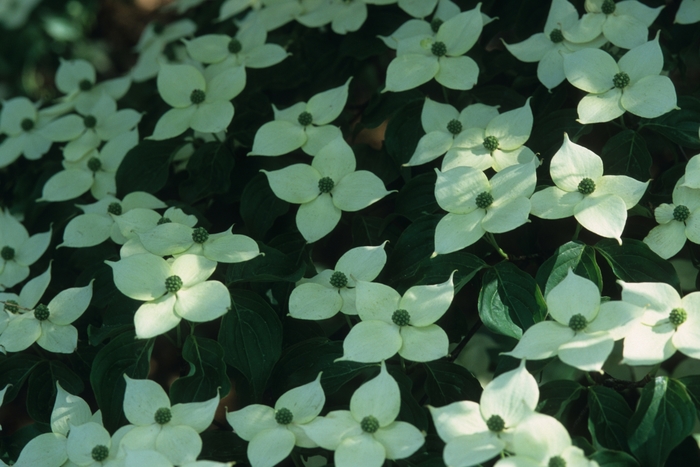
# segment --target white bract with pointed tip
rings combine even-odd
[[[680,24],[692,24],[700,21],[700,0],[682,0],[680,4],[679,8],[676,14],[674,22]]]
[[[158,73],[157,86],[160,95],[166,103],[173,107],[160,117],[150,139],[161,140],[172,138],[181,134],[189,128],[206,133],[215,133],[226,130],[233,117],[235,108],[230,101],[242,91],[245,86],[245,69],[241,67],[234,67],[229,72],[206,78],[198,69],[190,65],[170,65],[164,64]]]
[[[240,410],[226,413],[226,418],[238,436],[249,442],[247,450],[248,459],[253,467],[272,467],[288,457],[294,446],[309,448],[317,447],[316,443],[309,438],[304,431],[304,426],[316,418],[320,413],[325,403],[325,395],[320,383],[321,373],[314,381],[292,389],[281,395],[275,404],[274,408],[258,404],[251,404]]]
[[[105,261],[113,270],[115,286],[125,295],[135,300],[146,301],[137,309],[134,319],[137,338],[150,338],[164,333],[177,326],[183,318],[195,322],[204,322],[213,320],[225,314],[231,305],[230,295],[226,286],[217,281],[206,281],[216,270],[216,263],[202,256],[189,254],[180,256],[171,262],[149,253],[145,253],[126,257],[117,262]]]
[[[303,237],[309,242],[314,242],[324,237],[334,229],[340,220],[342,211],[355,212],[365,208],[391,193],[386,190],[382,181],[374,174],[365,170],[355,171],[356,163],[354,153],[348,144],[341,138],[337,138],[319,151],[310,165],[298,163],[276,171],[263,171],[267,177],[270,187],[278,198],[291,203],[300,204],[296,217],[296,225]]]
[[[166,25],[158,23],[150,23],[144,29],[138,43],[135,48],[139,55],[136,63],[131,71],[131,76],[135,82],[141,82],[156,76],[161,68],[161,60],[165,58],[163,54],[166,45],[179,39],[190,36],[196,32],[197,28],[197,24],[193,21],[189,19],[182,19]]]
[[[2,111],[0,113],[0,132],[8,135],[0,145],[0,168],[8,166],[23,154],[28,160],[37,160],[51,148],[52,141],[42,133],[43,128],[51,121],[53,117],[37,109],[37,106],[25,97],[16,97],[3,103]]]
[[[666,283],[635,283],[621,282],[623,288],[622,293],[622,301],[645,309],[644,314],[633,325],[624,341],[623,354],[623,363],[630,365],[650,365],[662,362],[671,357],[677,350],[691,358],[700,359],[700,292],[693,292],[681,298],[677,291]]]
[[[247,155],[274,156],[286,154],[300,147],[305,153],[314,156],[324,147],[334,140],[342,137],[340,129],[329,124],[339,116],[347,101],[350,78],[341,86],[315,95],[307,103],[300,102],[284,110],[279,110],[273,105],[275,120],[264,124],[258,130],[255,136],[252,151]]]
[[[479,3],[476,8],[459,14],[441,24],[435,36],[429,35],[415,36],[400,40],[397,46],[397,56],[388,66],[384,92],[389,91],[397,92],[412,89],[435,78],[437,82],[450,89],[467,90],[472,88],[477,82],[479,71],[478,66],[474,60],[464,54],[475,44],[481,33],[483,24]]]
[[[58,105],[57,109],[61,109],[62,112],[68,112],[74,108],[84,115],[105,94],[116,101],[122,98],[128,91],[131,85],[131,80],[130,76],[103,81],[99,83],[96,82],[96,72],[94,66],[89,62],[83,59],[69,60],[62,60],[56,72],[55,80],[57,89],[66,95],[63,99],[64,103]]]
[[[688,162],[685,169],[685,173],[682,178],[683,182],[678,181],[677,185],[695,189],[700,189],[700,154],[699,154],[692,157]],[[700,138],[700,130],[699,132],[699,140]]]
[[[67,439],[66,449],[70,466],[91,467],[124,467],[124,453],[119,448],[122,437],[131,430],[131,426],[124,426],[117,430],[113,436],[100,424],[93,422],[89,422],[78,425],[71,424]]]
[[[383,361],[379,375],[363,384],[355,391],[350,401],[350,410],[331,411],[324,417],[318,417],[302,427],[307,435],[322,448],[335,451],[334,462],[337,467],[371,466],[376,467],[383,465],[385,459],[403,459],[413,454],[424,444],[424,436],[417,428],[406,422],[395,420],[399,413],[401,402],[399,387],[395,380],[390,376]]]
[[[333,269],[326,269],[310,279],[303,279],[292,292],[289,299],[289,312],[292,317],[300,319],[320,320],[330,318],[340,311],[349,315],[354,315],[358,314],[356,307],[356,289],[357,281],[372,281],[377,277],[386,263],[387,257],[384,247],[386,242],[379,246],[357,247],[349,250],[340,257]]]
[[[41,257],[48,248],[51,238],[51,230],[30,237],[25,227],[7,210],[0,209],[0,291],[18,284],[29,276],[29,267]]]
[[[527,222],[531,207],[529,198],[534,191],[536,183],[536,162],[525,163],[509,167],[497,173],[489,180],[482,171],[469,167],[459,167],[443,172],[436,169],[437,177],[435,188],[435,196],[440,207],[449,212],[438,223],[435,233],[435,254],[446,254],[465,248],[475,243],[487,233],[502,233],[510,231]]]
[[[646,190],[649,182],[643,183],[626,176],[617,176],[603,175],[603,163],[600,157],[584,147],[571,142],[565,133],[563,145],[552,158],[550,165],[551,177],[556,186],[545,188],[531,196],[532,214],[543,219],[559,219],[573,215],[581,226],[600,236],[615,239],[621,244],[621,237],[627,218],[627,211],[637,204]]]
[[[119,230],[122,237],[126,239],[120,251],[120,257],[124,258],[136,254],[148,253],[139,239],[138,234],[147,232],[155,228],[162,223],[171,223],[182,224],[191,228],[197,224],[197,216],[185,214],[180,208],[170,207],[162,215],[151,209],[136,208],[120,216],[110,214]]]
[[[449,339],[444,330],[435,323],[448,309],[454,296],[453,273],[448,280],[441,284],[416,286],[409,288],[403,296],[392,288],[382,284],[359,281],[356,286],[357,290],[356,305],[361,322],[352,327],[343,344],[344,354],[340,360],[345,360],[369,363],[389,359],[397,353],[402,357],[410,361],[425,362],[436,360],[448,355]]]
[[[150,380],[131,379],[125,374],[126,386],[124,397],[123,408],[126,418],[134,427],[123,436],[121,443],[125,450],[155,450],[162,454],[173,464],[179,465],[196,460],[202,448],[202,442],[199,434],[211,425],[220,399],[218,394],[210,400],[200,402],[171,404],[169,397],[159,384]]]
[[[446,465],[457,467],[468,467],[482,463],[496,456],[505,450],[513,451],[512,435],[519,425],[533,414],[539,398],[539,388],[533,376],[526,369],[523,359],[519,368],[503,373],[495,378],[484,388],[479,403],[471,401],[459,401],[440,408],[429,407],[435,426],[440,437],[446,444],[442,455]]]
[[[674,85],[668,77],[660,74],[663,68],[663,56],[658,40],[658,33],[655,39],[637,46],[630,50],[616,63],[613,57],[599,49],[584,49],[564,56],[564,69],[567,80],[574,86],[590,93],[578,103],[579,121],[584,124],[610,121],[622,115],[627,111],[644,118],[656,118],[676,108],[676,94]]]
[[[612,351],[614,342],[625,337],[635,319],[641,316],[642,308],[620,301],[610,301],[603,303],[597,286],[591,281],[574,274],[570,268],[566,278],[553,288],[546,297],[548,313],[554,319],[537,323],[527,329],[514,349],[503,354],[522,359],[537,360],[558,356],[560,360],[567,364],[584,371],[600,371],[605,361]]]

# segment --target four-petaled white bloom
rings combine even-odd
[[[406,422],[395,420],[399,413],[401,402],[398,384],[388,373],[383,361],[379,375],[360,386],[354,393],[350,401],[350,410],[330,411],[326,417],[318,417],[302,427],[312,440],[323,448],[335,451],[334,464],[338,467],[355,467],[359,466],[380,467],[386,459],[403,459],[413,454],[424,444],[423,434],[414,426]]]
[[[418,19],[412,19],[404,23],[389,36],[377,36],[384,42],[387,47],[396,50],[398,46],[399,41],[416,36],[434,36],[437,32],[441,24],[445,21],[461,13],[461,9],[450,0],[440,0],[432,20],[430,22]],[[431,1],[419,0],[408,0],[414,4],[416,9],[422,9],[430,6]],[[427,15],[414,15],[409,12],[413,16],[422,17]],[[484,20],[482,24],[486,25],[488,20]],[[398,5],[401,6],[401,0]],[[413,6],[408,8],[415,8]]]
[[[40,110],[26,97],[16,97],[5,102],[0,113],[0,132],[8,135],[0,145],[0,168],[10,165],[22,154],[29,160],[37,160],[48,151],[52,143],[50,139],[42,133],[42,129],[53,118]]]
[[[533,414],[539,398],[539,389],[534,377],[525,369],[525,361],[522,360],[519,368],[503,373],[492,380],[484,389],[479,403],[471,401],[459,401],[440,408],[429,407],[437,431],[441,439],[447,443],[442,454],[445,464],[455,467],[468,467],[482,463],[494,457],[505,450],[513,451],[512,435],[519,424]]]
[[[382,284],[359,281],[357,285],[356,306],[361,322],[353,326],[343,343],[344,355],[340,360],[363,362],[378,362],[392,357],[397,353],[407,360],[425,362],[436,360],[447,355],[449,343],[448,337],[444,330],[434,323],[448,310],[454,296],[453,273],[448,280],[441,284],[416,286],[409,288],[403,296],[392,288]]]
[[[612,351],[614,341],[624,338],[635,319],[641,316],[642,309],[631,304],[619,301],[610,301],[603,303],[597,286],[591,281],[576,275],[569,269],[567,277],[552,289],[546,297],[548,313],[554,319],[537,323],[526,330],[521,339],[513,350],[504,354],[519,358],[538,360],[558,356],[561,361],[584,371],[600,371],[605,361]]]
[[[83,59],[69,60],[62,60],[56,72],[55,80],[57,89],[67,95],[63,98],[63,102],[54,109],[67,112],[75,107],[77,111],[84,114],[105,94],[116,101],[123,97],[131,87],[131,77],[127,76],[96,83],[96,70],[92,64]]]
[[[440,207],[449,212],[438,223],[435,234],[435,254],[444,254],[453,252],[472,245],[487,233],[502,233],[510,231],[527,222],[531,207],[529,198],[534,191],[536,183],[536,161],[512,166],[497,173],[489,180],[482,171],[469,167],[459,167],[443,172],[437,171],[437,179],[435,187],[435,196]]]
[[[24,226],[7,210],[0,209],[0,290],[14,286],[28,277],[30,272],[29,267],[41,257],[48,248],[51,238],[51,230],[30,237]]]
[[[177,326],[183,318],[195,322],[204,322],[213,320],[225,314],[232,303],[227,287],[217,281],[206,281],[216,270],[216,262],[199,255],[183,255],[170,262],[149,253],[145,253],[126,257],[117,262],[105,261],[113,269],[115,286],[125,295],[133,299],[147,302],[139,307],[134,317],[137,338],[149,338],[162,334]]]
[[[334,140],[342,137],[340,129],[329,124],[339,116],[347,101],[350,78],[344,85],[317,94],[310,99],[308,103],[300,102],[284,110],[279,110],[273,105],[275,120],[266,123],[260,127],[256,133],[252,150],[248,155],[276,156],[288,153],[300,147],[306,153],[313,156],[321,149]]]
[[[340,311],[346,314],[353,315],[358,314],[356,307],[356,287],[357,281],[372,281],[379,275],[387,260],[387,256],[384,247],[385,243],[375,247],[358,247],[351,249],[342,255],[333,269],[326,269],[310,279],[301,281],[292,292],[289,299],[289,312],[292,317],[300,319],[318,320],[330,318]]]
[[[603,237],[614,238],[621,244],[620,237],[625,226],[628,210],[635,206],[645,192],[649,182],[640,182],[626,176],[603,176],[603,163],[599,156],[587,149],[570,141],[565,133],[563,145],[552,158],[550,165],[550,173],[555,186],[537,192],[531,198],[532,207],[531,214],[546,219],[559,219],[573,215],[583,227]]]
[[[248,442],[247,455],[252,467],[272,467],[276,465],[288,456],[295,445],[306,448],[318,447],[307,435],[302,428],[319,415],[325,403],[325,395],[320,383],[321,373],[314,381],[292,389],[281,395],[275,404],[274,408],[258,404],[251,404],[239,410],[226,413],[226,419],[240,437]]]
[[[610,121],[622,115],[627,111],[644,118],[654,118],[676,109],[676,94],[674,85],[668,77],[660,75],[663,68],[663,56],[658,40],[658,33],[655,39],[640,45],[630,50],[616,63],[613,57],[599,49],[584,49],[564,56],[564,69],[567,80],[576,87],[590,93],[581,99],[578,105],[579,121],[584,124]]]
[[[361,210],[383,198],[391,192],[386,190],[382,181],[371,172],[364,170],[355,171],[356,163],[354,153],[348,144],[341,138],[337,138],[319,151],[310,165],[304,164],[295,164],[276,171],[263,171],[267,177],[270,187],[278,198],[291,203],[300,204],[296,217],[296,225],[303,237],[309,242],[315,242],[330,233],[340,221],[342,211],[353,212]]]
[[[84,467],[124,467],[124,453],[119,448],[122,437],[131,430],[131,426],[124,426],[117,430],[113,436],[100,424],[93,422],[88,422],[76,426],[71,424],[67,439],[66,449],[70,465]]]

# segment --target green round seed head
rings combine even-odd
[[[342,288],[347,286],[348,281],[347,276],[343,273],[335,270],[331,276],[329,281],[331,286],[338,288]]]
[[[602,5],[601,7],[601,11],[605,14],[607,15],[611,14],[615,12],[616,8],[615,2],[612,0],[605,0]]]
[[[101,462],[107,459],[109,455],[109,450],[106,446],[102,445],[96,445],[92,450],[91,455],[93,459],[97,462]]]
[[[456,119],[454,119],[447,123],[447,130],[454,135],[458,134],[463,130],[463,126],[461,122]]]
[[[40,305],[37,305],[34,311],[34,315],[37,320],[42,321],[47,320],[50,314],[49,309],[46,305],[42,304],[38,304]]]
[[[163,425],[171,421],[172,417],[172,413],[170,408],[165,407],[161,407],[155,412],[154,417],[154,421],[158,424]]]
[[[111,202],[108,207],[107,212],[114,215],[121,215],[123,211],[122,208],[121,204],[117,202]]]
[[[206,229],[202,227],[198,227],[194,229],[193,228],[192,236],[192,240],[196,243],[202,244],[206,242],[209,238],[209,234]]]
[[[392,315],[392,322],[398,326],[405,326],[409,324],[410,320],[410,315],[407,310],[403,309],[397,309]]]
[[[231,54],[235,54],[239,53],[242,49],[242,45],[238,39],[235,38],[231,39],[231,40],[228,45],[228,49]]]
[[[15,256],[15,249],[9,246],[4,246],[0,251],[0,257],[6,261],[12,260]]]
[[[95,117],[91,115],[88,115],[83,118],[84,125],[86,128],[91,129],[95,127],[97,122]]]
[[[433,43],[431,47],[431,51],[434,56],[440,57],[445,56],[447,52],[447,48],[444,42],[438,41],[434,43]]]
[[[87,165],[89,169],[93,172],[96,172],[100,170],[102,166],[102,162],[97,158],[93,157],[88,160]]]
[[[199,89],[196,89],[191,92],[190,99],[192,103],[196,105],[199,104],[203,103],[205,101],[206,95],[204,91]]]
[[[171,293],[175,293],[179,291],[183,285],[183,281],[180,277],[176,275],[168,276],[165,281],[165,285],[166,291]]]
[[[494,136],[486,136],[483,142],[483,146],[489,151],[492,152],[499,148],[499,143],[498,139]]]
[[[677,327],[684,323],[687,319],[687,312],[682,308],[675,308],[670,312],[669,317],[670,322],[676,327]]]
[[[434,18],[430,23],[431,29],[434,33],[437,33],[440,27],[444,22],[444,21],[438,18]]]
[[[674,220],[681,222],[685,222],[688,218],[690,214],[690,209],[683,205],[679,205],[674,208],[673,215]]]
[[[486,422],[488,429],[493,432],[498,433],[502,432],[505,428],[505,421],[498,415],[492,415]]]
[[[368,415],[370,416],[365,416],[362,420],[360,424],[363,431],[371,434],[377,432],[380,427],[379,421],[374,416]]]
[[[4,310],[10,313],[15,314],[19,311],[19,307],[18,303],[14,300],[6,300],[4,304]]]
[[[84,79],[79,82],[79,89],[82,91],[88,91],[92,89],[93,87],[93,83],[86,79]]]
[[[548,467],[566,467],[567,463],[566,462],[562,457],[558,456],[554,456],[550,458],[548,463]]]
[[[483,192],[476,196],[476,203],[477,207],[481,209],[485,209],[489,207],[494,201],[494,199],[490,192]]]
[[[160,225],[170,223],[172,222],[170,218],[164,217],[162,217],[158,220],[157,225]]]
[[[318,185],[319,191],[322,193],[330,193],[334,187],[334,181],[329,177],[324,177],[319,180]]]
[[[613,78],[613,84],[615,88],[623,89],[624,88],[629,85],[630,81],[630,78],[628,74],[624,72],[620,72],[616,74],[615,74]]]
[[[578,186],[578,192],[584,195],[588,195],[594,192],[596,187],[595,183],[592,179],[588,178],[583,178],[580,182]]]
[[[562,29],[553,29],[550,33],[549,37],[552,42],[555,43],[559,43],[563,42],[564,38],[563,34],[561,30]]]
[[[290,424],[293,420],[293,413],[289,409],[285,408],[281,408],[275,412],[275,419],[277,423],[282,425],[286,425]]]
[[[576,314],[571,317],[569,322],[569,326],[573,331],[577,332],[585,329],[588,324],[587,318],[580,314]]]
[[[35,127],[35,122],[28,118],[26,118],[21,121],[21,126],[22,130],[26,132],[31,130]]]
[[[303,126],[305,126],[309,125],[313,122],[313,118],[312,114],[306,111],[304,111],[299,114],[298,118],[298,122]]]

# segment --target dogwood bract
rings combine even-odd
[[[39,259],[48,248],[51,238],[51,230],[30,237],[25,227],[7,210],[0,209],[0,291],[18,284],[29,276],[29,267]]]
[[[231,305],[230,295],[226,286],[217,281],[206,281],[216,270],[216,262],[199,255],[182,255],[170,262],[150,253],[145,253],[126,257],[117,262],[104,261],[112,268],[116,287],[125,295],[136,300],[145,301],[137,310],[134,319],[137,338],[150,338],[164,333],[178,325],[182,318],[195,322],[204,322],[213,320],[225,314]]]
[[[315,242],[330,233],[340,221],[342,211],[353,212],[363,209],[389,194],[381,180],[371,172],[365,170],[355,171],[356,165],[354,153],[348,144],[341,138],[337,138],[318,152],[311,164],[295,164],[276,171],[262,171],[267,176],[270,187],[278,198],[291,203],[300,204],[296,217],[297,228],[307,242]]]
[[[572,37],[571,41],[579,43],[592,40],[601,34],[615,46],[628,49],[641,45],[647,40],[648,28],[654,21],[663,7],[651,8],[635,0],[616,2],[612,0],[586,0],[584,5],[587,12],[582,19],[578,28],[570,33]]]
[[[544,219],[559,219],[573,215],[583,227],[603,237],[614,238],[621,242],[620,238],[627,219],[627,210],[635,206],[645,192],[649,182],[640,182],[626,176],[603,176],[603,163],[599,156],[586,148],[571,142],[565,133],[563,145],[552,158],[550,165],[551,177],[556,186],[546,188],[532,195],[530,200],[532,204],[531,214]]]
[[[53,117],[40,110],[26,97],[16,97],[5,102],[0,113],[0,132],[8,135],[0,145],[0,168],[10,165],[22,154],[29,160],[37,160],[51,148],[52,141],[42,133],[43,128],[51,121]]]
[[[275,404],[274,408],[258,404],[251,404],[239,410],[227,413],[226,418],[238,436],[249,442],[247,450],[247,455],[252,467],[272,467],[280,462],[290,454],[295,445],[306,448],[318,447],[316,443],[311,440],[304,431],[304,426],[317,417],[320,413],[325,403],[325,394],[320,383],[321,373],[314,381],[290,390],[281,395]]]

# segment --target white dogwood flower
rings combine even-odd
[[[60,59],[60,65],[56,72],[55,80],[57,89],[65,94],[62,104],[59,104],[59,108],[66,112],[74,108],[82,114],[87,114],[89,109],[93,107],[104,93],[116,101],[122,98],[128,91],[131,85],[131,77],[127,76],[103,81],[99,83],[96,82],[96,72],[94,66],[89,62],[83,59],[69,60]]]
[[[405,39],[417,36],[434,36],[438,31],[440,26],[447,20],[461,13],[460,8],[450,0],[440,0],[434,13],[433,18],[430,22],[420,19],[412,19],[405,22],[395,31],[389,36],[378,36],[385,44],[389,48],[396,50],[398,46],[398,42]],[[414,17],[421,18],[428,15],[416,15],[407,10],[419,12],[430,7],[432,12],[431,1],[417,0],[409,0],[403,4],[406,8],[401,7]],[[400,8],[402,4],[400,0],[399,4]],[[482,22],[486,24],[488,20]]]
[[[51,238],[51,230],[30,237],[25,227],[7,210],[0,209],[0,290],[14,286],[28,277],[30,272],[29,267],[39,259],[48,248]]]
[[[42,133],[42,129],[51,121],[53,117],[37,109],[37,106],[25,97],[15,97],[4,102],[0,116],[0,132],[8,135],[0,145],[0,168],[10,165],[22,154],[29,160],[37,160],[51,148],[52,141]]]
[[[67,439],[66,449],[70,466],[91,467],[124,467],[124,453],[119,450],[121,439],[132,428],[126,425],[117,430],[113,436],[100,424],[93,422],[88,422],[76,426],[71,424]]]

